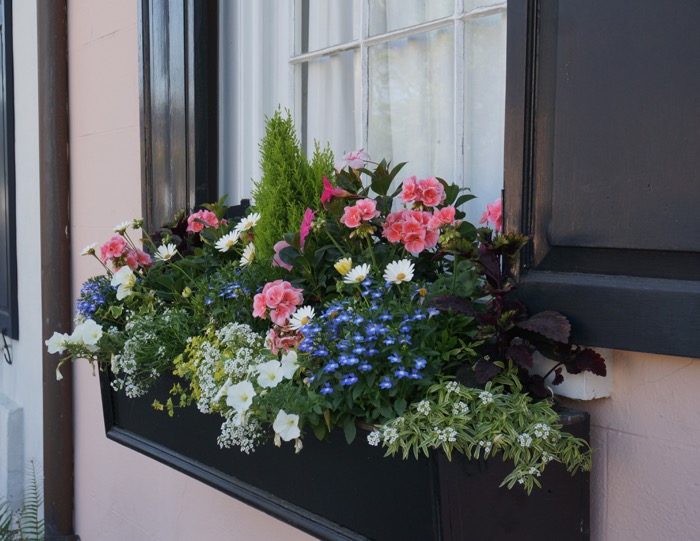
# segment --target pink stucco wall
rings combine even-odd
[[[582,404],[593,416],[593,445],[598,448],[592,479],[592,540],[597,541],[700,539],[700,404],[700,360],[616,352],[614,362],[614,385],[612,398]],[[86,244],[107,239],[114,224],[141,214],[139,149],[137,19],[135,0],[71,0],[69,4],[72,218],[75,292],[84,279],[101,271],[97,262],[77,255]],[[202,484],[105,439],[97,380],[88,366],[80,364],[75,371],[76,473],[76,532],[85,540],[143,541],[166,540],[190,540],[295,541],[309,537]]]

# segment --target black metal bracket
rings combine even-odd
[[[4,358],[8,365],[12,365],[12,357],[10,352],[11,346],[7,342],[6,329],[2,329],[2,349]]]

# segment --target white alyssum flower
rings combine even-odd
[[[465,402],[461,401],[459,401],[453,405],[453,410],[452,412],[454,416],[466,415],[469,411],[469,407]]]
[[[369,264],[362,264],[352,268],[344,277],[344,282],[349,284],[362,283],[366,279],[370,272],[371,268]]]
[[[448,395],[451,393],[458,393],[460,390],[460,386],[458,382],[454,381],[450,381],[445,385],[445,389],[446,389]]]
[[[298,425],[299,421],[299,415],[295,414],[289,414],[280,409],[273,424],[273,429],[278,437],[287,442],[300,437],[300,430]]]
[[[280,362],[275,360],[273,360],[259,364],[257,367],[258,374],[257,383],[264,388],[274,388],[281,382],[284,376],[284,370]]]
[[[126,231],[132,224],[132,221],[124,221],[112,227],[114,232],[120,234],[118,235],[123,235]]]
[[[171,244],[163,245],[159,246],[156,252],[155,257],[158,261],[166,261],[174,257],[177,253],[177,249],[175,244],[169,243]]]
[[[252,213],[245,217],[236,225],[235,229],[240,233],[248,230],[255,226],[258,222],[260,218],[260,213]]]
[[[67,345],[70,341],[70,335],[63,333],[54,332],[54,333],[50,338],[45,341],[45,344],[49,353],[52,354],[58,353],[59,354],[63,354],[67,347]]]
[[[236,230],[233,230],[220,238],[215,244],[216,249],[221,252],[226,252],[232,248],[236,244],[240,237],[240,231]]]
[[[304,306],[297,309],[291,317],[289,325],[291,329],[295,330],[299,329],[310,322],[315,316],[315,311],[313,307],[308,306]]]
[[[92,243],[88,245],[81,251],[81,256],[90,255],[95,255],[96,251],[97,245],[96,243]]]
[[[398,432],[395,428],[391,427],[386,427],[382,435],[384,443],[388,445],[392,444],[397,440],[399,436]]]
[[[251,264],[255,257],[255,248],[254,244],[250,243],[245,248],[243,251],[242,256],[240,260],[240,266],[243,267],[247,266]]]
[[[378,446],[381,441],[381,436],[379,432],[377,431],[373,431],[368,434],[367,439],[369,445],[374,446]]]
[[[456,438],[457,434],[456,430],[451,427],[447,427],[441,431],[437,426],[433,428],[436,437],[438,441],[443,443],[448,442],[456,442]]]
[[[536,437],[541,438],[546,438],[549,436],[551,429],[548,425],[542,423],[538,423],[533,427],[533,431]]]
[[[299,367],[297,351],[291,350],[284,354],[281,359],[281,365],[283,373],[283,377],[286,379],[291,379],[294,375]]]
[[[245,380],[228,387],[226,401],[227,405],[235,409],[240,414],[244,413],[249,409],[253,402],[253,398],[257,395],[251,382],[246,380]]]
[[[407,259],[389,263],[386,267],[383,277],[385,282],[389,283],[398,284],[405,282],[411,281],[414,275],[415,266],[411,261]]]
[[[494,400],[493,394],[487,391],[482,391],[479,395],[479,399],[481,400],[484,405],[492,403]]]
[[[418,412],[419,413],[423,415],[429,415],[431,411],[430,401],[426,400],[422,400],[417,404],[417,408],[416,408]]]
[[[116,296],[118,300],[122,300],[133,293],[132,290],[136,282],[136,278],[132,270],[127,266],[123,266],[119,271],[115,272],[110,283],[118,288]]]
[[[518,436],[518,440],[519,444],[523,447],[530,447],[533,441],[532,437],[527,433],[524,433]]]

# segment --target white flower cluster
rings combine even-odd
[[[382,437],[384,443],[388,445],[393,444],[397,440],[399,436],[398,432],[395,428],[391,427],[386,427],[383,432]]]
[[[483,440],[479,440],[479,446],[483,448],[486,454],[490,453],[490,452],[492,448],[492,442]]]
[[[456,402],[453,406],[452,414],[455,416],[460,416],[468,414],[470,410],[468,404],[462,401]]]
[[[451,427],[448,427],[442,430],[441,431],[438,427],[434,427],[433,429],[439,442],[455,442],[457,434],[456,430]]]
[[[479,394],[479,398],[485,406],[486,405],[492,403],[493,403],[494,399],[493,394],[487,391],[483,391]]]
[[[549,436],[551,429],[548,425],[542,423],[538,423],[533,427],[533,431],[536,437],[541,438],[546,438]]]
[[[458,382],[454,381],[450,381],[445,385],[445,389],[446,389],[448,395],[451,393],[459,393],[460,388],[460,384]]]
[[[417,404],[417,408],[416,408],[418,412],[419,413],[423,415],[429,415],[431,411],[430,402],[427,400],[423,400]]]
[[[249,454],[254,451],[257,443],[261,440],[263,432],[261,425],[254,419],[250,419],[245,424],[241,423],[239,418],[235,411],[231,410],[227,415],[221,428],[221,432],[217,439],[219,446],[223,448],[239,447],[242,452]]]
[[[372,446],[378,446],[381,441],[381,434],[380,432],[375,430],[375,431],[370,432],[367,437],[368,444]]]
[[[518,436],[518,441],[521,446],[527,448],[532,444],[533,440],[530,434],[526,433],[522,434]]]
[[[95,352],[99,349],[97,344],[103,335],[103,327],[93,320],[87,319],[77,325],[72,334],[61,333],[55,332],[45,343],[49,353],[54,354],[54,353],[63,354],[65,350],[73,346],[80,348],[88,352]]]

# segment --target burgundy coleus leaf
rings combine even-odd
[[[482,267],[485,275],[492,287],[499,287],[501,280],[500,260],[497,254],[490,250],[485,244],[480,244],[478,252],[479,252],[478,261]]]
[[[501,368],[488,361],[481,360],[476,363],[474,370],[476,378],[478,383],[482,384],[487,382],[496,375],[501,372]]]
[[[599,353],[589,348],[584,348],[574,352],[574,357],[577,367],[584,371],[588,371],[596,375],[604,377],[607,373],[605,360]]]
[[[570,324],[567,318],[558,312],[552,311],[545,311],[534,315],[523,321],[516,324],[517,327],[539,334],[547,338],[558,342],[567,343],[569,339],[571,328]]]
[[[453,295],[440,295],[429,300],[427,304],[436,308],[442,311],[450,311],[471,316],[475,315],[475,311],[472,302],[466,298]]]
[[[524,385],[527,390],[533,395],[540,398],[545,398],[550,396],[550,392],[545,384],[545,381],[543,377],[539,375],[534,375],[526,374],[524,377]],[[523,376],[520,377],[523,379]]]
[[[533,361],[532,356],[530,352],[527,347],[521,344],[517,345],[511,345],[506,351],[506,357],[510,359],[515,363],[520,366],[525,367],[533,367]]]
[[[552,381],[552,385],[557,385],[561,384],[564,380],[561,367],[555,369],[554,373],[555,375]]]

